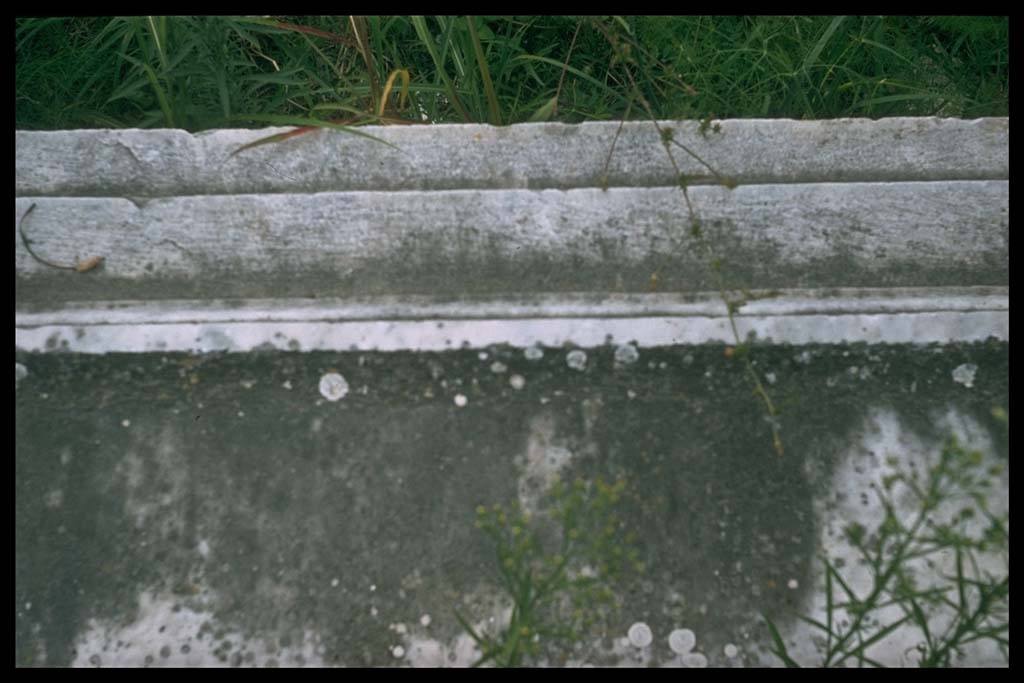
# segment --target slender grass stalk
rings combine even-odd
[[[349,18],[358,47],[366,67],[370,91],[371,109],[375,109],[382,100],[379,95],[379,89],[373,56],[369,45],[367,24],[365,17],[351,16]]]
[[[176,128],[176,122],[168,95],[161,85],[157,76],[153,69],[149,65],[125,54],[121,54],[124,59],[142,69],[156,96],[166,124],[168,128]]]
[[[426,25],[425,16],[412,16],[411,21],[421,42],[427,50],[435,66],[437,75],[444,83],[447,89],[447,94],[451,103],[459,113],[464,122],[471,122],[472,118],[461,102],[454,84],[449,77],[444,65],[443,61],[437,51],[433,38]]]
[[[169,69],[169,62],[165,48],[166,42],[166,24],[167,18],[163,16],[158,18],[159,28],[152,16],[146,16],[147,22],[153,36],[162,69],[166,73]]]
[[[354,128],[345,124],[311,118],[269,115],[247,114],[234,117],[237,121],[257,121],[282,125],[301,126],[298,129],[284,133],[268,136],[246,144],[233,151],[229,156],[229,158],[247,149],[266,144],[281,142],[287,139],[310,132],[319,128],[328,128],[363,137],[386,145],[400,151],[398,147],[387,141]]]
[[[672,153],[670,146],[675,137],[670,131],[662,129],[648,101],[642,94],[638,83],[629,66],[631,59],[629,52],[622,49],[617,38],[595,19],[592,24],[609,42],[623,63],[622,69],[631,85],[633,98],[646,112],[652,124],[662,140],[665,151],[677,177],[687,211],[691,235],[696,238],[709,266],[719,294],[726,308],[731,330],[737,348],[743,350],[740,354],[746,373],[754,388],[754,392],[765,406],[772,436],[772,446],[777,455],[782,456],[784,451],[778,420],[778,411],[753,366],[737,328],[735,315],[746,300],[734,300],[726,295],[726,286],[721,271],[721,261],[716,255],[712,245],[701,227],[698,215],[689,196],[686,179]],[[735,187],[735,181],[725,178],[683,144],[676,144],[712,172],[713,176],[723,185],[731,189]],[[656,287],[657,275],[655,271],[650,282]]]
[[[400,92],[399,110],[403,109],[408,98],[410,82],[410,78],[408,70],[402,69],[397,69],[388,76],[378,107],[377,112],[377,117],[383,117],[386,106],[387,100],[396,78],[401,76],[402,82],[402,86]]]
[[[500,111],[497,96],[490,75],[486,59],[475,24],[475,16],[466,16],[466,23],[470,36],[476,61],[480,72],[488,105],[490,124],[497,126],[502,125]]]

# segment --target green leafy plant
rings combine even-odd
[[[917,631],[916,656],[921,667],[952,666],[955,656],[971,643],[992,641],[1009,661],[1009,514],[996,515],[988,509],[990,477],[998,474],[998,467],[984,469],[980,451],[969,450],[952,437],[945,445],[936,463],[931,465],[923,482],[916,473],[897,472],[884,477],[878,499],[885,516],[873,533],[857,522],[846,525],[846,537],[870,572],[872,585],[866,592],[854,590],[836,562],[825,559],[825,614],[823,622],[802,615],[798,618],[824,635],[824,651],[821,666],[883,666],[869,654],[869,649],[908,629]],[[765,615],[773,644],[773,651],[788,667],[800,666],[789,653],[776,625]],[[924,580],[919,570],[923,562],[930,567],[952,554],[953,573],[940,573],[937,580]],[[903,520],[895,505],[898,494],[916,501],[917,512],[910,520]],[[1006,572],[993,574],[979,567],[980,555],[1005,559]],[[965,504],[950,515],[947,510]]]
[[[542,643],[551,641],[576,642],[586,635],[618,602],[613,586],[628,571],[643,572],[632,534],[626,532],[614,509],[619,504],[625,484],[622,480],[609,485],[600,480],[590,483],[578,478],[569,486],[558,480],[551,489],[549,506],[532,515],[515,502],[510,506],[478,506],[476,524],[493,542],[502,590],[513,604],[510,622],[497,634],[489,635],[478,631],[456,610],[456,618],[482,652],[474,667],[490,662],[500,666],[516,666],[538,653]]]

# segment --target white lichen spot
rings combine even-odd
[[[640,622],[635,622],[629,629],[627,634],[629,641],[634,647],[641,648],[648,647],[653,641],[653,634],[651,629],[646,623]]]
[[[686,655],[692,651],[696,643],[695,633],[689,629],[675,629],[670,634],[668,638],[669,646],[672,651],[681,655]]]
[[[428,627],[431,622],[431,618],[429,614],[423,614],[420,619],[420,624],[424,627]]]
[[[331,582],[331,586],[335,588],[339,586],[340,582],[341,581],[337,578],[333,578]]]
[[[290,380],[286,380],[286,381],[282,383],[282,387],[288,390],[292,390],[292,385]]]
[[[769,385],[774,385],[777,380],[777,375],[773,372],[768,372],[764,374],[766,380]]]
[[[790,579],[787,583],[787,587],[792,590],[796,590],[799,586],[798,581],[795,579]]]
[[[499,361],[496,361],[491,364],[490,369],[492,373],[499,374],[505,373],[508,370],[507,365]]]
[[[952,377],[954,381],[963,385],[968,388],[972,388],[978,366],[970,363],[966,363],[959,366],[953,370]]]
[[[334,372],[330,372],[321,377],[319,385],[319,391],[329,401],[337,401],[345,397],[349,390],[349,385],[343,376]]]
[[[455,395],[454,400],[454,404],[458,407],[463,407],[467,405],[468,401],[467,397],[461,393]]]
[[[16,363],[16,387],[19,381],[23,379],[28,376],[28,370],[26,366],[20,363]]]
[[[60,489],[56,489],[45,494],[44,499],[45,503],[48,508],[56,508],[61,506],[63,501],[63,491]]]
[[[526,359],[532,361],[541,359],[544,355],[543,350],[539,347],[535,346],[531,346],[524,350],[524,355]]]
[[[631,364],[636,362],[639,358],[639,354],[635,345],[631,344],[625,344],[617,347],[614,354],[615,362],[622,364]]]
[[[121,425],[126,428],[131,426],[131,422],[129,419],[126,419],[122,420]]]
[[[566,357],[567,366],[575,370],[580,371],[584,370],[587,360],[586,352],[577,349],[569,352]]]
[[[633,399],[637,396],[636,392],[630,389],[628,389],[626,393],[627,393],[627,397],[632,400]]]
[[[708,664],[707,658],[702,653],[690,653],[682,656],[682,662],[685,667],[690,668],[706,668]]]
[[[521,390],[525,385],[525,379],[522,375],[514,374],[509,378],[509,382],[513,389],[517,390]]]
[[[723,650],[726,657],[731,658],[735,658],[738,654],[738,647],[731,643],[725,645]]]
[[[478,353],[478,356],[479,360],[483,361],[487,360],[489,356],[487,352],[482,351]]]
[[[400,645],[397,645],[392,648],[392,652],[393,656],[397,659],[402,659],[405,655],[405,651],[404,647]]]
[[[407,626],[403,623],[399,623],[394,626],[394,631],[399,635],[405,635],[407,632]]]

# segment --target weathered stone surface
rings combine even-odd
[[[537,513],[555,479],[623,479],[621,532],[633,531],[643,564],[615,581],[616,609],[604,629],[571,644],[542,639],[540,665],[778,666],[762,614],[771,615],[798,662],[821,663],[817,633],[793,613],[825,621],[823,554],[862,596],[871,589],[864,562],[844,532],[853,521],[873,530],[886,521],[878,496],[894,472],[932,473],[951,434],[976,453],[964,459],[988,479],[987,511],[1008,516],[1009,251],[1008,120],[726,121],[703,138],[696,122],[671,124],[675,138],[739,182],[732,191],[698,178],[687,191],[713,253],[693,241],[684,201],[655,129],[642,125],[618,124],[368,128],[400,149],[350,135],[323,132],[229,154],[269,131],[90,131],[16,134],[16,223],[35,204],[22,228],[38,256],[68,266],[103,255],[104,265],[80,274],[33,260],[16,228],[16,666],[467,665],[479,655],[452,610],[494,633],[510,611],[494,547],[473,524],[479,507],[515,501]],[[960,518],[966,498],[948,497],[927,513],[928,524],[957,519],[990,543],[977,568],[1008,578],[1008,560],[987,517]],[[911,665],[923,634],[904,625],[867,651],[885,665]],[[916,585],[948,584],[958,569],[953,552],[909,561]],[[967,644],[960,665],[1002,665],[1004,655],[989,642]],[[914,497],[902,489],[892,513],[904,525],[917,513]],[[648,625],[654,640],[639,648],[626,637],[638,621]],[[667,640],[678,628],[695,633],[691,652]],[[723,296],[745,299],[731,320]],[[705,172],[676,148],[688,174]],[[555,528],[541,534],[559,553]],[[879,626],[905,616],[895,607]],[[933,635],[949,622],[931,619]]]
[[[598,189],[289,194],[260,194],[159,198],[138,206],[122,198],[21,198],[16,203],[16,220],[34,202],[37,207],[24,223],[36,252],[57,263],[74,263],[97,254],[106,257],[103,269],[83,275],[51,268],[32,259],[16,235],[16,279],[18,300],[159,298],[344,296],[429,293],[452,296],[581,291],[646,292],[650,275],[657,271],[661,291],[692,292],[715,289],[706,254],[689,234],[686,209],[677,190],[670,188],[617,188],[604,192]],[[943,181],[927,183],[825,183],[691,188],[690,196],[731,287],[756,289],[886,286],[1008,285],[1008,181]]]
[[[676,184],[673,168],[666,158],[659,134],[650,123],[632,122],[619,127],[618,122],[594,122],[575,125],[553,123],[517,125],[501,128],[484,125],[365,127],[356,130],[388,142],[392,147],[357,135],[324,130],[231,154],[245,143],[292,129],[222,130],[193,135],[179,130],[123,130],[16,132],[16,194],[20,196],[165,196],[198,194],[475,189],[563,189],[600,186],[606,172],[608,186],[640,187]],[[769,120],[723,120],[700,135],[698,121],[661,122],[661,127],[720,172],[743,184],[978,179],[1007,179],[1009,174],[1008,119],[897,118],[880,120],[846,119],[821,121]],[[710,171],[678,146],[671,147],[683,173],[705,177]]]
[[[1002,342],[929,347],[881,345],[771,346],[756,350],[756,366],[780,407],[785,455],[774,453],[765,416],[740,365],[715,344],[640,350],[637,363],[618,363],[612,346],[588,350],[581,370],[568,367],[569,349],[545,347],[540,358],[506,346],[443,352],[283,352],[220,354],[17,354],[26,371],[16,388],[16,664],[60,666],[468,665],[476,655],[452,608],[478,626],[503,623],[495,549],[474,525],[476,506],[511,503],[536,476],[535,463],[551,462],[564,480],[622,477],[628,484],[620,506],[625,531],[634,531],[646,570],[615,583],[624,602],[604,631],[573,646],[545,640],[555,657],[601,665],[679,665],[666,640],[672,629],[690,628],[710,666],[782,664],[770,654],[762,612],[771,615],[804,664],[814,664],[812,633],[791,615],[810,612],[823,591],[821,552],[840,559],[844,578],[862,569],[857,553],[841,541],[845,523],[880,523],[879,481],[895,467],[928,473],[950,432],[983,453],[982,467],[1008,466],[1008,434],[990,413],[1008,400],[1009,346]],[[915,631],[870,651],[890,666],[907,665]],[[616,647],[634,621],[649,623],[655,640],[644,652]],[[997,514],[1008,510],[1009,471],[994,476],[988,505]],[[338,402],[324,399],[318,385],[327,373],[341,373],[351,390]],[[998,665],[1000,654],[973,644],[965,663]],[[931,518],[957,512],[965,501],[949,500]],[[975,368],[971,388],[955,379],[964,366]],[[932,570],[953,576],[953,558]],[[982,566],[999,575],[1007,569],[998,561]],[[900,519],[911,520],[913,509],[899,506]],[[730,642],[739,648],[733,659],[723,653]],[[492,372],[495,360],[507,365],[508,373]]]

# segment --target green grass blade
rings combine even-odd
[[[869,647],[886,637],[910,619],[909,615],[887,625],[867,639],[859,643],[857,647],[846,653],[843,659],[853,656],[860,658],[864,658],[864,651]]]
[[[540,122],[547,121],[554,112],[558,104],[558,95],[555,95],[533,113],[529,119],[529,122]]]
[[[925,638],[926,643],[930,648],[932,645],[932,638],[928,624],[927,618],[917,601],[912,596],[906,601],[909,603],[911,612],[915,623],[922,631]]]
[[[831,37],[835,32],[846,17],[844,16],[837,16],[832,21],[812,50],[806,56],[802,63],[801,70],[806,71],[815,63]]]
[[[458,97],[455,87],[444,68],[443,62],[438,54],[432,37],[428,29],[424,16],[412,16],[411,20],[419,39],[427,49],[437,72],[447,88],[447,92],[452,104],[467,123],[473,120]]]
[[[148,26],[153,36],[154,42],[156,46],[162,69],[165,73],[168,69],[168,60],[166,50],[166,17],[159,17],[159,28],[156,24],[152,16],[146,16]]]
[[[770,619],[762,612],[762,616],[765,620],[775,646],[774,654],[780,658],[788,668],[800,668],[799,664],[789,656],[783,640],[776,627]]]
[[[825,563],[827,572],[831,573],[833,577],[838,583],[847,596],[847,600],[854,601],[858,600],[856,593],[843,579],[841,575],[826,558]]]
[[[809,617],[801,615],[797,615],[797,619],[827,633],[831,638],[834,634],[830,627],[830,626]]]
[[[476,59],[481,75],[488,104],[490,123],[496,126],[502,125],[499,106],[486,59],[475,24],[475,17],[467,15],[466,20]]]
[[[574,75],[590,83],[605,93],[615,98],[624,104],[632,104],[630,99],[591,76],[576,68],[550,58],[536,55],[521,55],[514,58],[512,61],[536,61],[549,64],[563,68]]]
[[[482,656],[471,665],[471,668],[476,668],[496,657],[501,653],[501,649],[477,633],[468,622],[457,610],[453,610],[455,617],[465,631],[471,637],[481,650]]]
[[[255,121],[280,125],[286,125],[304,127],[328,128],[363,137],[386,145],[401,152],[398,147],[387,141],[345,125],[335,124],[322,120],[304,117],[281,115],[240,114],[230,117],[229,121],[241,122],[246,121]],[[279,137],[275,135],[259,140],[254,143],[248,143],[247,147],[256,146],[256,143],[262,144],[278,141]]]
[[[873,98],[859,102],[853,105],[853,108],[864,108],[872,106],[876,104],[917,100],[935,99],[935,95],[928,93],[920,93],[916,94],[892,95]]]
[[[455,616],[460,625],[474,641],[479,646],[483,649],[487,648],[487,644],[483,638],[478,634],[476,632],[468,622],[457,610],[453,610]]]
[[[965,578],[963,568],[963,549],[958,544],[955,549],[956,558],[956,584],[959,602],[958,609],[958,616],[962,619],[967,618],[970,607],[966,596],[965,585]]]
[[[160,84],[156,74],[150,66],[142,62],[122,53],[123,58],[141,68],[144,72],[149,82],[155,93],[166,123],[168,127],[175,128],[175,122],[171,107],[165,91]]]
[[[860,42],[885,51],[910,66],[914,67],[914,62],[898,52],[887,46],[875,41],[865,38],[860,38]]]
[[[826,593],[826,616],[827,620],[826,629],[828,633],[826,647],[826,652],[831,652],[833,634],[832,632],[834,605],[833,598],[832,575],[832,569],[826,559],[825,563],[826,567],[825,589]]]

